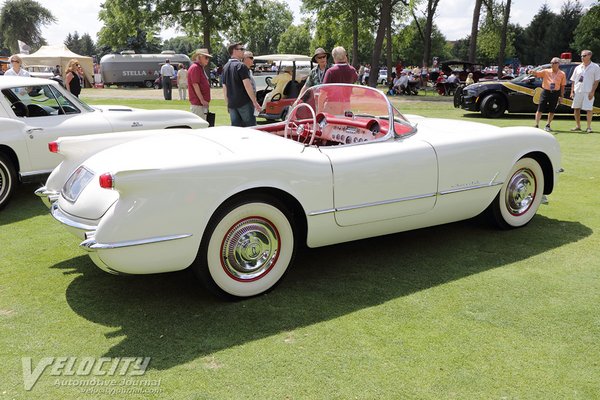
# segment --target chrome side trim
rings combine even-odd
[[[503,182],[499,182],[495,183],[483,184],[471,186],[443,191],[439,192],[439,195],[453,194],[454,193],[466,191],[479,189],[497,186],[499,186],[503,184]]]
[[[176,240],[184,238],[191,237],[193,234],[180,234],[178,235],[172,235],[148,238],[144,239],[135,240],[112,243],[100,243],[96,242],[95,237],[91,237],[81,242],[79,246],[88,251],[95,251],[100,250],[113,249],[136,246],[142,245],[162,242]]]
[[[503,184],[503,182],[498,182],[494,183],[490,182],[489,184],[483,184],[448,190],[435,193],[426,194],[397,199],[386,200],[378,202],[366,203],[336,208],[313,211],[307,214],[310,216],[316,216],[336,212],[353,210],[375,206],[391,204],[414,200],[422,199],[456,193],[466,191],[499,186]]]
[[[341,207],[337,208],[336,211],[347,211],[356,209],[369,207],[383,205],[392,204],[407,201],[432,197],[436,197],[436,193],[429,193],[431,194],[426,194],[397,199],[386,200],[378,202],[367,203],[349,206]]]
[[[19,174],[23,177],[33,176],[37,175],[50,174],[52,171],[52,169],[48,169],[50,170],[42,170],[26,172],[20,172]]]
[[[63,224],[80,230],[91,231],[95,230],[97,227],[93,225],[86,224],[74,221],[66,214],[61,211],[58,207],[58,203],[53,203],[50,209],[51,215],[58,221]]]

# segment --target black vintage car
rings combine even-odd
[[[455,92],[454,107],[476,112],[480,111],[485,118],[500,118],[506,111],[510,113],[535,113],[537,109],[537,100],[541,91],[542,79],[527,75],[522,75],[509,81],[499,81],[481,82],[469,85]],[[572,113],[571,102],[568,98],[571,88],[570,78],[578,63],[565,63],[560,65],[560,69],[566,73],[567,83],[565,90],[565,104],[560,104],[556,109],[555,113]],[[600,113],[600,86],[596,92],[594,104],[594,113]],[[536,68],[535,70],[550,68],[550,63]]]

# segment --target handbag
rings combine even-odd
[[[215,113],[209,112],[207,112],[206,119],[206,120],[209,124],[209,127],[214,127],[215,125],[215,117],[216,117]]]

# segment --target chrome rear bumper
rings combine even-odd
[[[40,197],[44,204],[48,207],[49,207],[55,202],[59,199],[60,192],[55,191],[51,190],[48,190],[46,186],[44,186],[39,188],[33,193],[39,197]]]

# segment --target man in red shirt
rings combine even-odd
[[[335,63],[335,65],[328,69],[325,73],[323,80],[323,84],[332,83],[343,83],[352,84],[356,82],[358,78],[358,75],[354,67],[349,65],[346,51],[343,47],[339,46],[332,49],[332,57]]]
[[[535,125],[537,128],[543,112],[548,112],[548,121],[545,127],[546,132],[551,132],[551,128],[550,125],[553,119],[555,110],[558,104],[564,96],[564,92],[566,83],[566,76],[564,72],[559,69],[560,59],[554,56],[551,61],[551,68],[538,71],[529,71],[530,74],[543,79],[542,84],[542,92],[535,117]]]
[[[204,68],[209,64],[211,56],[206,49],[198,49],[193,53],[192,58],[193,62],[188,71],[188,85],[189,97],[191,105],[190,108],[191,112],[206,120],[209,109],[209,103],[211,99],[210,90],[210,84]]]

